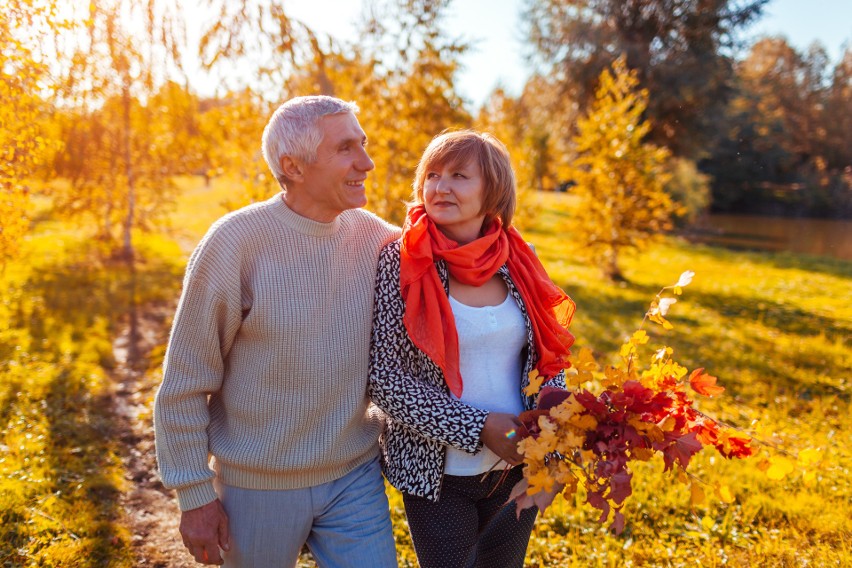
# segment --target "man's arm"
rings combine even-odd
[[[229,546],[228,518],[213,488],[214,473],[209,466],[209,442],[207,433],[209,422],[208,397],[221,389],[225,364],[224,359],[242,321],[239,275],[230,262],[231,270],[219,270],[220,259],[202,243],[190,259],[164,362],[163,382],[155,398],[154,419],[158,465],[165,486],[176,490],[182,513],[180,531],[184,543],[198,562],[222,564],[219,547],[227,550]]]

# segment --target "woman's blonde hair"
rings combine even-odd
[[[442,166],[461,167],[472,160],[478,164],[483,180],[483,199],[482,212],[486,214],[485,225],[495,218],[500,218],[504,228],[510,227],[516,206],[516,183],[508,151],[505,145],[493,135],[472,130],[462,130],[442,133],[434,138],[427,147],[417,166],[413,187],[413,203],[418,204],[424,201],[424,184],[428,172]]]

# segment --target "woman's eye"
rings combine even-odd
[[[438,174],[433,172],[429,172],[426,176],[426,179],[433,179],[439,176],[438,175]]]

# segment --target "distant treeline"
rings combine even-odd
[[[522,23],[535,70],[519,96],[511,96],[498,88],[473,114],[465,107],[455,83],[468,42],[445,34],[452,1],[378,0],[355,27],[363,31],[356,41],[321,35],[288,15],[285,4],[269,0],[211,0],[189,23],[178,0],[96,0],[59,8],[59,3],[12,0],[0,15],[0,148],[5,148],[0,167],[0,214],[5,221],[0,236],[0,260],[14,254],[20,235],[27,231],[28,198],[34,191],[47,191],[63,215],[81,217],[103,237],[115,240],[130,254],[132,229],[155,227],[175,198],[174,175],[230,176],[243,188],[228,205],[232,207],[267,194],[274,185],[259,154],[260,133],[274,106],[293,95],[323,93],[358,102],[376,168],[370,179],[370,208],[394,221],[400,221],[418,156],[431,138],[446,128],[473,127],[492,131],[509,145],[521,190],[551,190],[570,185],[577,146],[577,121],[588,113],[600,73],[622,55],[648,96],[649,142],[671,151],[672,196],[692,209],[837,217],[852,216],[852,50],[833,65],[818,44],[802,55],[781,38],[767,38],[747,47],[740,32],[759,18],[768,0],[685,3],[675,11],[663,0],[527,0]],[[196,61],[219,85],[215,96],[201,96],[187,62]],[[190,25],[202,29],[197,44],[191,44],[185,31]]]

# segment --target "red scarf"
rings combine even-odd
[[[537,257],[514,227],[503,230],[500,221],[496,219],[480,238],[461,246],[444,235],[426,214],[423,204],[410,208],[403,229],[400,255],[400,286],[405,308],[403,322],[414,344],[441,368],[450,391],[459,398],[463,388],[459,367],[459,343],[451,307],[435,265],[435,260],[444,259],[451,275],[465,285],[482,286],[506,263],[513,282],[524,302],[532,327],[537,355],[536,368],[540,375],[550,378],[569,366],[569,349],[575,339],[567,329],[575,310],[574,302],[551,281]]]

